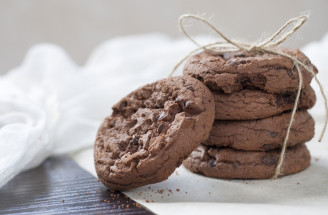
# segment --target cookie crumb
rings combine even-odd
[[[181,191],[179,190],[181,189],[176,189],[177,192]]]
[[[62,202],[64,203],[65,201],[63,198]]]
[[[164,190],[162,188],[161,190],[157,190],[158,193],[163,194]]]

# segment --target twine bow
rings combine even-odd
[[[184,35],[198,47],[192,51],[178,62],[170,73],[169,77],[173,75],[177,68],[189,57],[196,52],[202,50],[212,55],[219,55],[223,53],[239,51],[256,52],[268,53],[285,57],[291,60],[297,70],[299,79],[298,89],[286,134],[275,171],[275,172],[272,178],[275,179],[281,174],[283,167],[284,157],[286,150],[291,128],[295,118],[295,115],[299,101],[303,83],[303,75],[300,68],[303,68],[313,76],[320,89],[321,94],[324,100],[325,110],[325,122],[318,141],[321,142],[327,126],[328,120],[328,109],[327,98],[324,92],[323,87],[312,68],[311,68],[296,58],[275,48],[284,42],[300,28],[307,20],[309,16],[300,16],[289,20],[276,32],[273,35],[261,42],[254,44],[247,43],[230,39],[211,23],[202,17],[190,14],[184,14],[179,19],[179,25]],[[204,23],[218,34],[222,40],[204,45],[200,45],[197,41],[193,39],[185,29],[183,21],[186,19],[193,19]]]

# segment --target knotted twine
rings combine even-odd
[[[254,44],[233,40],[224,35],[220,30],[204,18],[196,15],[186,14],[179,17],[179,26],[186,37],[198,47],[192,51],[177,63],[169,74],[170,78],[179,66],[189,57],[193,54],[201,50],[212,55],[220,55],[228,52],[243,51],[252,52],[267,53],[286,57],[292,61],[297,71],[299,79],[298,89],[289,123],[282,147],[277,165],[275,169],[275,173],[271,178],[275,179],[282,173],[285,154],[290,133],[291,127],[294,121],[301,92],[303,83],[303,75],[300,68],[303,68],[313,76],[320,89],[321,94],[324,100],[325,110],[325,122],[318,140],[320,143],[327,127],[328,119],[328,109],[327,98],[324,92],[323,87],[312,68],[311,68],[296,58],[282,51],[277,49],[277,46],[281,44],[297,31],[307,21],[308,17],[305,15],[290,19],[276,32],[262,42],[254,43]],[[197,21],[200,21],[215,31],[222,40],[204,45],[200,45],[197,41],[193,39],[185,29],[183,21],[186,19],[193,19]]]

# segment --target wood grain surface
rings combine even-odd
[[[50,158],[37,168],[22,173],[17,176],[5,186],[0,189],[0,214],[91,214],[154,214],[122,193],[110,191],[92,175],[79,167],[75,162],[64,156],[61,157]]]

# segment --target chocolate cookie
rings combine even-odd
[[[293,62],[287,58],[278,55],[249,52],[241,51],[243,52],[235,52],[218,55],[211,55],[204,52],[194,55],[187,60],[184,69],[184,75],[188,75],[203,81],[211,90],[220,91],[227,93],[231,93],[240,91],[244,89],[258,89],[273,93],[283,93],[287,91],[293,91],[297,90],[299,81],[297,71],[293,64]],[[301,51],[282,48],[280,50],[299,59],[311,68],[317,73],[317,69]],[[310,83],[312,79],[312,75],[302,68],[302,72],[304,79],[304,86]]]
[[[263,119],[244,121],[215,121],[211,130],[209,138],[204,143],[204,145],[223,147],[228,147],[240,150],[251,151],[266,151],[281,147],[284,141],[291,116],[290,112],[279,115]],[[289,137],[288,146],[294,146],[294,145],[306,142],[312,139],[314,135],[314,121],[309,113],[305,111],[297,111],[295,115],[294,122],[291,128]]]
[[[259,90],[243,90],[232,94],[218,93],[212,92],[214,97],[215,103],[215,119],[220,120],[244,120],[259,119],[268,117],[282,113],[282,112],[291,110],[293,108],[297,92],[286,92],[282,94],[275,94],[267,93],[263,91]],[[315,104],[316,100],[315,92],[313,90],[308,84],[302,91],[298,105],[298,109],[310,109]]]
[[[156,183],[167,179],[182,162],[201,142],[207,139],[214,120],[214,102],[212,94],[202,82],[190,77],[174,77],[165,79],[146,85],[134,91],[113,106],[113,111],[112,115],[106,118],[99,128],[94,148],[94,155],[96,171],[100,181],[113,190],[125,190],[153,183]]]
[[[274,174],[275,170],[280,154],[280,150],[273,150],[265,152],[256,152],[240,151],[229,148],[223,148],[223,149],[201,145],[194,151],[192,153],[189,158],[184,161],[183,165],[191,171],[193,172],[202,174],[209,177],[229,179],[262,179],[271,178]],[[304,144],[299,144],[286,150],[286,151],[282,176],[299,172],[307,168],[310,164],[310,156],[309,152]]]

